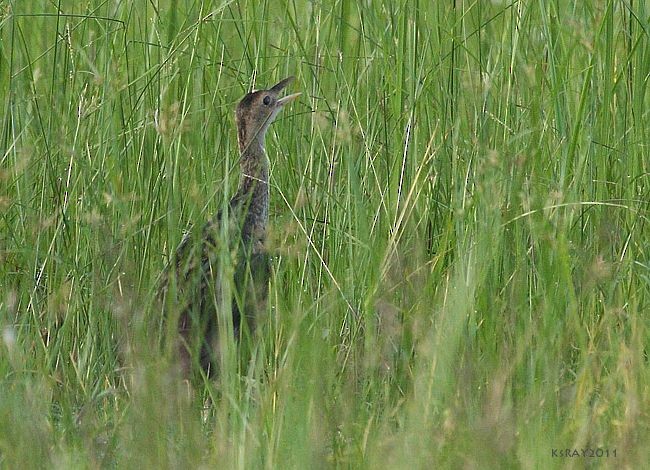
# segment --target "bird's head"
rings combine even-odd
[[[269,89],[265,90],[258,90],[247,94],[239,103],[236,110],[236,119],[238,130],[238,137],[240,147],[243,151],[256,141],[263,146],[266,131],[277,115],[285,105],[295,100],[301,93],[297,93],[282,97],[280,96],[285,87],[294,80],[294,77],[288,77],[278,83]]]

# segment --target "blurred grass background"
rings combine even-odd
[[[306,2],[154,0],[150,2],[9,0],[0,3],[0,332],[0,464],[5,468],[183,467],[256,468],[557,468],[590,466],[642,468],[650,464],[650,371],[648,360],[650,283],[648,75],[650,71],[650,12],[645,3],[617,0],[565,1],[420,1]],[[234,106],[250,88],[270,85],[290,74],[298,77],[292,89],[304,94],[273,126],[266,145],[272,162],[271,249],[275,256],[268,319],[247,356],[224,373],[219,383],[205,383],[189,393],[169,372],[173,354],[159,347],[150,320],[159,316],[149,301],[157,276],[185,229],[206,219],[233,193],[238,177]],[[608,449],[609,458],[555,458],[554,449]]]

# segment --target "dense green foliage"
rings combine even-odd
[[[640,469],[650,464],[650,369],[646,346],[650,337],[649,123],[650,11],[644,2],[619,0],[294,2],[181,0],[134,1],[11,0],[0,3],[0,463],[4,468],[54,467],[227,468],[431,468],[546,468],[589,465]],[[304,93],[274,124],[267,138],[272,187],[270,248],[275,257],[268,318],[245,352],[234,352],[219,380],[185,388],[173,371],[173,353],[158,342],[159,313],[150,299],[158,274],[186,228],[204,221],[230,197],[238,180],[238,153],[233,111],[237,101],[249,88],[267,86],[288,75],[297,75],[292,90]],[[608,449],[609,457],[560,457],[556,449]]]

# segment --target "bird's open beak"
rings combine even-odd
[[[277,93],[281,92],[288,85],[294,80],[294,76],[290,76],[281,81],[272,87],[271,90]],[[282,98],[278,99],[277,104],[279,106],[283,106],[293,101],[301,95],[301,93],[296,93],[289,95]]]
[[[278,99],[277,103],[279,106],[283,106],[293,101],[301,95],[301,93],[299,92],[284,97],[279,99]]]

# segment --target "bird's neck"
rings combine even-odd
[[[241,155],[240,160],[241,178],[238,193],[261,195],[268,192],[269,165],[269,161],[262,142],[255,138],[253,141],[245,145],[240,145],[240,149]]]
[[[269,161],[263,146],[263,141],[255,137],[252,141],[242,144],[242,140],[240,140],[240,150],[241,154],[240,161],[241,174],[239,187],[235,198],[241,203],[248,207],[247,216],[252,224],[260,227],[265,226],[268,219],[269,195]]]

